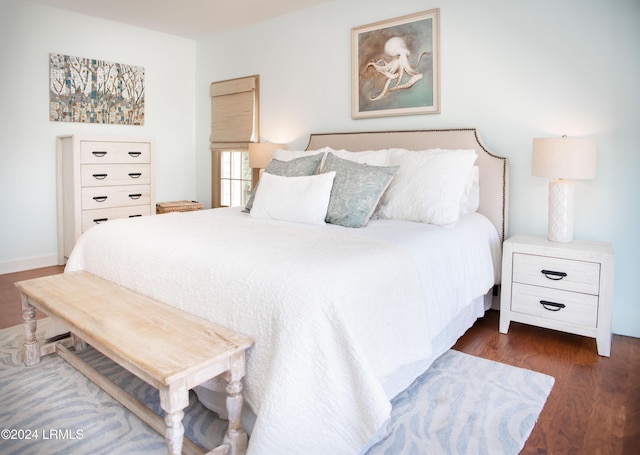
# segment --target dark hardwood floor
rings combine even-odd
[[[557,455],[561,454],[596,455],[640,454],[640,339],[613,335],[611,358],[598,356],[594,339],[516,323],[511,323],[508,335],[499,334],[499,312],[490,310],[485,317],[478,321],[453,347],[462,352],[551,375],[555,378],[555,384],[537,423],[521,454],[532,455]]]
[[[18,281],[61,273],[64,271],[64,266],[52,266],[42,268],[0,275],[0,329],[10,327],[18,324],[22,322],[21,310],[20,293],[13,284]],[[36,318],[41,318],[45,315],[38,310],[36,312]]]
[[[537,423],[522,452],[523,455],[628,455],[640,453],[640,339],[613,335],[611,358],[597,356],[595,340],[512,322],[508,336],[498,332],[499,312],[489,311],[485,317],[479,320],[457,343],[453,348],[466,353],[547,374],[555,377],[555,384]],[[63,272],[63,267],[54,266],[29,271],[0,275],[0,329],[21,323],[21,313],[19,295],[13,284],[15,281]]]

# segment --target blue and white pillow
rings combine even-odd
[[[346,227],[357,228],[366,226],[377,206],[378,202],[390,183],[399,167],[375,166],[362,164],[341,158],[330,152],[326,156],[321,173],[336,172],[331,193],[326,219],[328,223],[341,225]]]

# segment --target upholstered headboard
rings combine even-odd
[[[402,148],[410,150],[423,150],[435,148],[450,149],[475,149],[478,156],[476,163],[479,167],[480,173],[480,202],[478,211],[492,221],[498,231],[500,238],[504,241],[508,226],[508,198],[509,172],[507,159],[490,152],[481,142],[475,128],[462,128],[458,129],[450,129],[398,131],[330,133],[311,134],[307,150],[313,150],[325,147],[355,151],[373,150],[391,148]]]

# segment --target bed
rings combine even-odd
[[[312,134],[306,151],[276,151],[274,164],[307,162],[312,155],[323,154],[321,167],[330,162],[348,169],[301,176],[264,173],[249,212],[242,208],[226,208],[113,221],[91,228],[77,241],[65,271],[84,270],[252,337],[256,345],[248,352],[245,397],[247,411],[243,418],[251,433],[248,454],[359,454],[384,435],[391,407],[390,399],[411,384],[438,356],[447,351],[491,304],[493,287],[499,283],[501,245],[507,228],[508,161],[490,152],[481,143],[475,128],[387,132]],[[441,161],[459,150],[467,167],[471,151],[474,157],[465,179],[464,197],[469,197],[471,209],[430,211],[437,224],[401,218],[390,194],[419,199],[420,174],[405,163],[434,150]],[[338,196],[331,193],[342,177],[339,195],[354,191],[351,162],[357,162],[359,171],[391,174],[372,210],[370,202],[356,220],[337,217],[334,223],[316,222],[318,207],[324,207],[327,219]],[[215,380],[196,389],[197,397],[210,409],[222,413]],[[457,171],[449,165],[444,174],[447,186]],[[297,195],[286,204],[276,207],[272,201]],[[411,194],[399,182],[410,182]],[[306,203],[291,209],[302,198]]]

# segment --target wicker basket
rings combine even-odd
[[[183,200],[183,201],[164,202],[156,204],[156,213],[160,214],[172,212],[186,212],[199,210],[203,210],[203,204],[196,201]]]

